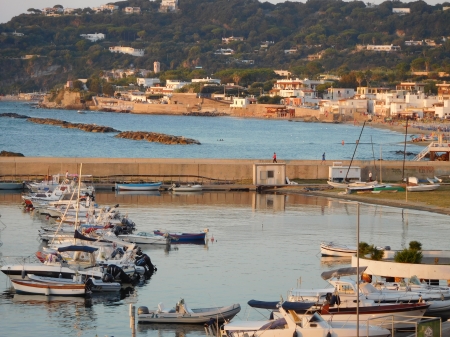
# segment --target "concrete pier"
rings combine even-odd
[[[269,163],[272,159],[190,159],[176,158],[172,159],[150,158],[94,158],[0,157],[0,180],[3,178],[24,179],[28,176],[42,176],[66,172],[75,173],[79,171],[79,165],[83,163],[83,174],[91,174],[94,178],[105,178],[110,177],[114,180],[123,181],[136,181],[140,179],[177,180],[183,181],[209,179],[211,184],[216,180],[223,180],[251,184],[253,163]],[[319,160],[284,160],[280,158],[279,163],[286,163],[286,175],[290,180],[295,179],[328,180],[328,169],[336,160],[330,160],[323,163]],[[381,175],[380,172],[380,163],[378,160],[375,168],[373,161],[361,161],[355,160],[351,165],[361,167],[362,179],[367,181],[369,172],[372,172],[373,178],[379,181],[398,181],[402,179],[403,173],[403,161],[381,161]],[[413,176],[420,178],[448,175],[450,174],[450,166],[445,162],[415,162],[407,161],[405,165],[404,177]],[[349,161],[341,161],[343,166],[349,165]]]

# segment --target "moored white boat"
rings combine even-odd
[[[116,183],[115,186],[115,190],[118,191],[155,191],[159,189],[162,184],[162,182],[155,182],[153,183],[138,183],[120,184]]]
[[[176,185],[174,184],[171,188],[172,191],[175,192],[199,192],[203,190],[203,186],[199,184],[189,185],[191,184],[185,185]]]
[[[345,257],[350,257],[356,254],[356,247],[354,246],[349,246],[341,244],[337,244],[333,242],[321,242],[320,247],[321,255],[324,256]]]
[[[39,282],[30,280],[26,280],[12,279],[11,281],[14,288],[17,293],[22,294],[35,294],[44,295],[77,296],[81,296],[85,295],[86,289],[84,284],[73,284],[55,283]]]
[[[277,319],[262,321],[233,321],[223,325],[222,329],[228,337],[290,337],[294,336],[311,337],[323,336],[338,337],[354,337],[358,336],[375,337],[386,337],[391,335],[390,331],[381,327],[364,324],[359,324],[359,330],[354,322],[334,322],[334,319],[329,323],[318,313],[298,315],[295,311],[288,309],[284,303],[278,306],[281,318]]]
[[[119,291],[121,288],[121,284],[117,282],[105,282],[102,280],[98,280],[90,278],[86,281],[83,280],[80,275],[74,277],[74,279],[66,279],[49,277],[37,276],[32,274],[28,274],[28,278],[33,281],[44,283],[55,284],[63,284],[70,285],[81,284],[86,285],[86,289],[93,292],[108,292]]]
[[[216,319],[220,322],[231,319],[239,312],[241,308],[239,304],[233,304],[228,306],[207,308],[190,309],[185,303],[182,298],[173,309],[166,310],[162,303],[158,304],[158,309],[150,312],[147,307],[138,307],[138,323],[162,323],[185,324],[202,324],[206,323],[211,319]]]
[[[168,235],[166,236],[155,235],[154,233],[144,232],[140,232],[136,234],[117,235],[119,236],[117,237],[123,240],[123,241],[130,242],[138,244],[148,244],[165,245],[170,244],[170,238]]]
[[[435,184],[433,180],[429,179],[426,180],[430,183],[428,184],[424,184],[420,182],[418,178],[414,177],[409,177],[408,180],[408,184],[406,188],[408,192],[418,192],[429,191],[433,191],[439,188],[441,186],[440,185],[436,183]]]

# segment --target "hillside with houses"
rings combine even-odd
[[[305,96],[325,98],[330,86],[355,89],[362,86],[395,88],[399,83],[407,81],[423,82],[426,94],[438,94],[438,84],[449,79],[450,67],[450,3],[430,5],[423,1],[406,3],[389,1],[376,5],[359,1],[346,2],[338,0],[310,0],[306,2],[262,3],[255,0],[165,0],[159,1],[127,0],[92,8],[64,8],[59,5],[49,8],[32,8],[0,27],[0,94],[56,89],[71,81],[75,90],[87,91],[82,96],[89,100],[95,94],[113,95],[131,84],[142,88],[148,84],[165,86],[173,80],[187,85],[176,89],[182,92],[202,92],[206,95],[216,93],[249,95],[263,103],[274,103],[288,94],[274,94],[280,86],[276,81],[283,79],[304,78],[319,79],[319,75],[333,75],[337,81],[320,83],[313,92],[304,91]],[[202,78],[215,78],[224,86],[228,85],[230,91],[190,82]]]

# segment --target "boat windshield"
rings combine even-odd
[[[423,285],[420,282],[420,281],[416,275],[415,275],[411,277],[409,281],[410,284],[419,285]]]
[[[310,323],[315,322],[322,322],[324,321],[323,317],[318,314],[319,313],[314,313],[309,320]]]

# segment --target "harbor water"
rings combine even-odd
[[[242,308],[236,319],[263,319],[262,314],[248,308],[246,304],[249,299],[277,300],[298,284],[303,288],[326,287],[326,282],[319,277],[322,272],[349,265],[349,259],[321,258],[319,252],[320,241],[330,241],[356,246],[356,205],[316,196],[258,194],[247,192],[208,192],[189,194],[156,193],[148,194],[119,194],[98,192],[96,202],[101,205],[120,204],[121,213],[128,215],[136,224],[138,231],[151,231],[157,228],[192,232],[209,228],[207,243],[203,245],[180,244],[172,246],[170,250],[142,245],[142,249],[150,256],[158,270],[145,284],[134,289],[124,289],[119,295],[95,296],[92,299],[15,295],[9,280],[4,274],[0,274],[0,299],[1,335],[24,336],[131,336],[128,313],[130,303],[154,309],[161,302],[170,308],[183,297],[190,308],[219,306],[240,303]],[[409,241],[416,240],[422,243],[424,249],[448,249],[449,225],[447,216],[425,212],[362,204],[360,208],[360,240],[372,244],[399,249],[408,245]],[[0,253],[2,258],[33,255],[42,245],[37,239],[37,230],[49,220],[20,209],[20,194],[1,192],[0,197],[0,242]],[[167,337],[204,336],[203,327],[155,325],[138,324],[137,336]]]
[[[292,122],[288,120],[247,119],[227,117],[205,117],[125,114],[88,111],[82,115],[73,110],[43,109],[34,109],[32,104],[20,102],[0,102],[0,113],[15,113],[32,117],[45,118],[52,118],[74,123],[94,124],[112,127],[121,131],[148,131],[192,138],[200,141],[202,145],[168,145],[115,138],[116,133],[90,133],[75,129],[65,129],[57,126],[36,124],[20,119],[4,117],[0,118],[0,150],[23,153],[26,157],[106,157],[137,158],[225,158],[248,159],[271,159],[274,151],[280,160],[321,160],[325,151],[327,160],[346,160],[351,159],[363,125]],[[404,134],[382,129],[372,128],[368,122],[362,134],[355,158],[359,160],[385,159],[390,160],[403,160]],[[406,160],[411,159],[423,149],[418,145],[408,144],[406,151],[410,153]]]

